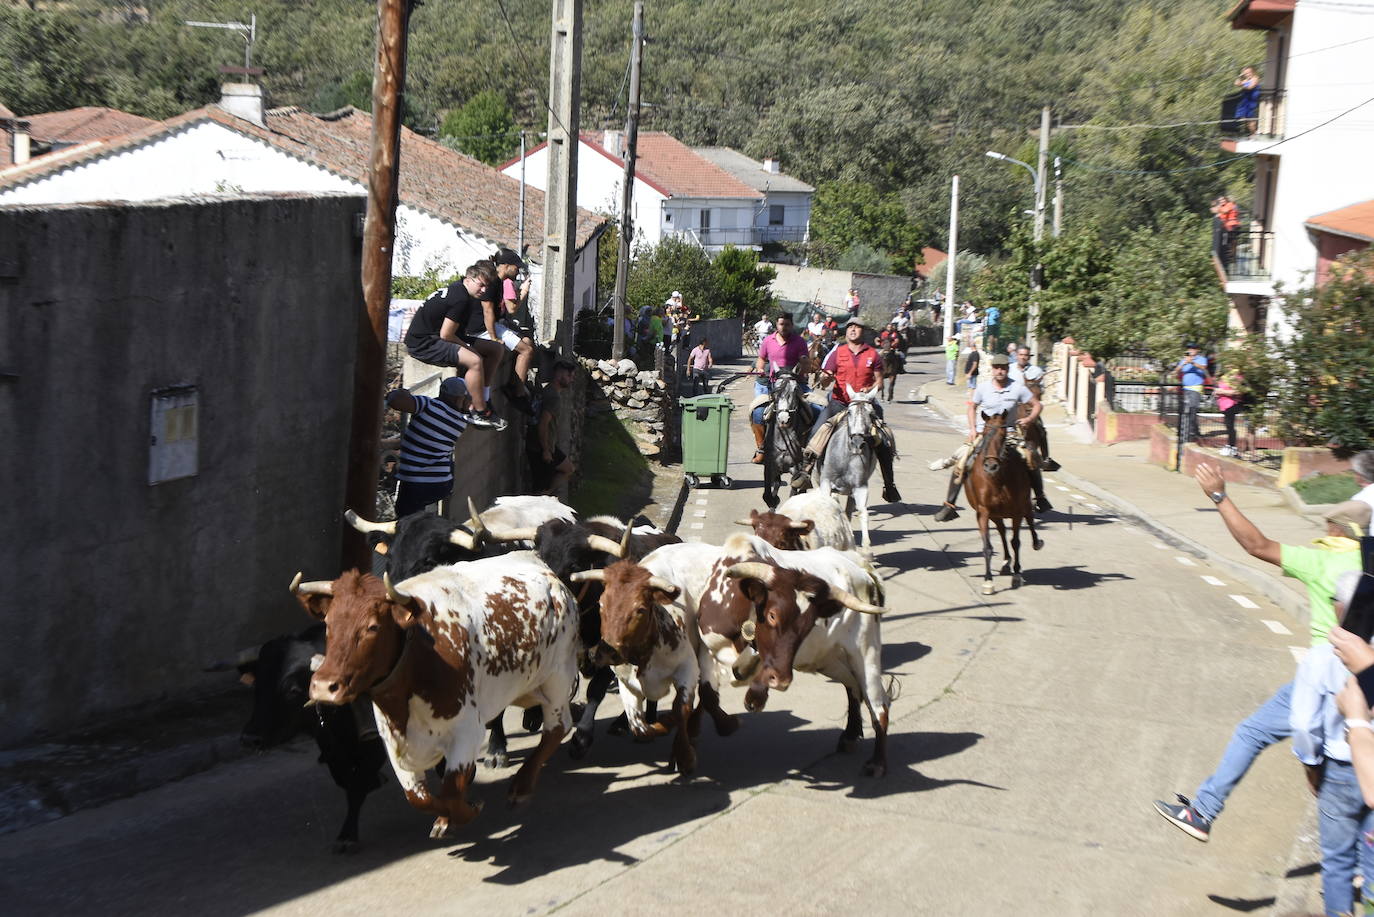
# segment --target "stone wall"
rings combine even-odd
[[[286,587],[298,569],[315,579],[338,575],[356,343],[362,310],[358,221],[365,203],[355,196],[272,195],[122,204],[0,207],[0,493],[4,493],[0,549],[9,578],[0,601],[0,745],[10,745],[141,708],[229,687],[225,674],[205,674],[201,668],[265,638],[309,623]],[[176,452],[169,467],[190,473],[150,485],[150,472]]]

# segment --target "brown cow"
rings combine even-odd
[[[351,570],[334,581],[301,584],[299,574],[291,587],[309,613],[327,623],[324,661],[311,679],[310,697],[319,703],[344,704],[367,692],[373,700],[380,732],[395,771],[412,807],[437,815],[430,836],[438,838],[475,817],[481,809],[465,799],[483,738],[483,725],[511,704],[542,707],[545,727],[540,744],[513,778],[507,795],[513,804],[532,795],[540,768],[554,752],[570,723],[569,696],[576,679],[577,617],[573,595],[531,551],[437,568],[396,585]],[[445,759],[448,770],[437,793],[431,793],[424,772]]]

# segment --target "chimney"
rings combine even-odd
[[[28,162],[31,158],[30,147],[29,122],[22,120],[16,119],[9,122],[12,141],[12,161],[15,166]]]
[[[222,95],[219,103],[220,107],[235,116],[261,126],[265,126],[264,108],[261,87],[250,83],[225,83],[222,87]]]
[[[603,148],[617,158],[623,158],[624,153],[622,144],[623,132],[619,130],[606,130],[603,134]]]
[[[766,157],[763,161],[763,170],[771,174],[780,174],[780,162],[777,158],[771,157]]]

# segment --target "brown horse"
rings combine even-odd
[[[988,521],[994,521],[1001,537],[1004,562],[998,574],[1012,574],[1012,589],[1022,585],[1020,557],[1020,527],[1024,519],[1031,535],[1033,549],[1040,550],[1044,543],[1036,534],[1032,503],[1031,473],[1023,456],[1008,442],[1006,425],[1008,414],[984,415],[985,433],[965,476],[965,490],[970,507],[975,510],[982,539],[985,565],[984,595],[994,592],[991,568],[992,548]],[[1009,553],[1005,525],[1006,519],[1012,522],[1011,550]]]

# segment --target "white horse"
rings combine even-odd
[[[847,386],[849,402],[841,428],[837,428],[831,436],[820,461],[820,475],[817,492],[827,495],[834,493],[851,496],[859,513],[862,547],[866,552],[871,550],[868,520],[868,482],[877,463],[871,433],[875,417],[874,401],[878,390],[860,393]]]

